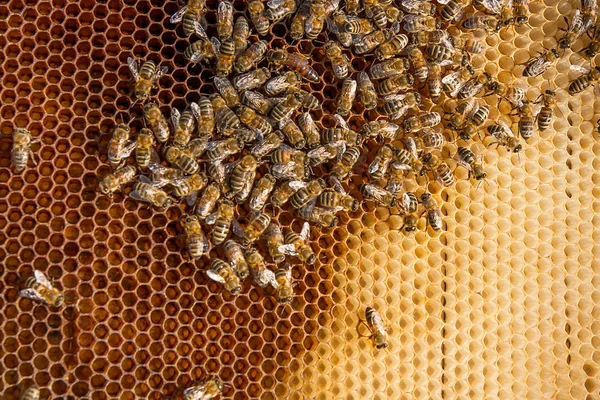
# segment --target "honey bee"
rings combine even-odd
[[[491,76],[485,72],[483,73],[479,73],[475,75],[471,78],[462,86],[458,92],[458,98],[461,99],[469,98],[473,97],[478,94],[485,85],[489,85],[492,80]]]
[[[463,65],[468,62],[468,56],[462,54],[454,49],[450,42],[443,42],[439,44],[428,44],[426,47],[426,52],[430,59],[442,65],[452,65],[450,64]]]
[[[401,4],[403,10],[408,13],[413,14],[425,16],[431,16],[435,14],[436,9],[434,3],[420,1],[418,0],[403,0]]]
[[[450,41],[450,34],[445,30],[436,29],[432,31],[423,31],[412,34],[411,41],[412,45],[415,46],[422,47],[431,44],[438,44],[444,42]]]
[[[202,218],[206,218],[212,213],[217,202],[220,198],[221,193],[219,187],[214,183],[209,183],[204,190],[202,195],[199,200],[195,208],[195,214]]]
[[[175,132],[173,138],[174,144],[180,147],[185,147],[189,142],[195,127],[195,120],[200,117],[200,110],[198,105],[192,102],[189,108],[185,110],[182,115],[176,108],[172,108],[171,119],[171,123]]]
[[[262,177],[258,180],[254,187],[250,196],[249,206],[252,211],[260,211],[264,206],[269,198],[275,187],[276,179],[272,175],[267,173]]]
[[[360,157],[360,150],[356,147],[349,147],[342,155],[341,159],[335,163],[331,171],[332,175],[339,179],[346,179],[354,167]]]
[[[271,221],[271,218],[268,214],[259,212],[260,213],[255,214],[248,224],[243,230],[243,238],[247,243],[251,243],[255,241],[259,238],[269,225]]]
[[[289,53],[283,50],[270,50],[267,55],[269,61],[277,67],[285,66],[291,70],[300,73],[301,77],[310,82],[316,83],[320,82],[320,78],[314,69],[310,66],[309,59],[298,53]]]
[[[115,129],[112,137],[108,144],[108,159],[112,167],[119,167],[138,145],[136,141],[129,142],[130,134],[130,127],[126,124],[118,124]],[[33,156],[30,152],[29,145],[32,143],[30,135],[27,142],[16,135],[20,131],[26,135],[30,133],[23,129],[15,129],[13,136],[15,145],[12,149],[17,149],[16,145],[19,138],[22,145],[20,146],[28,151],[22,150],[21,155],[25,157],[25,161],[22,163],[23,167],[19,169],[16,166],[15,169],[19,172],[23,170],[27,164],[27,159],[30,154],[33,160]],[[13,153],[13,162],[15,166],[18,164],[15,160],[16,156]]]
[[[255,28],[259,35],[263,36],[267,34],[270,27],[270,23],[265,13],[265,7],[263,2],[259,0],[253,0],[248,3],[248,11],[250,15],[251,20],[253,23]]]
[[[308,240],[310,233],[310,226],[306,221],[302,228],[301,234],[299,235],[292,231],[287,232],[284,237],[285,240],[285,244],[279,248],[284,254],[298,257],[300,260],[308,265],[313,265],[316,261],[316,256],[310,245],[305,242]]]
[[[157,187],[162,187],[168,184],[170,184],[184,177],[184,172],[178,169],[166,167],[158,164],[157,160],[151,160],[148,165],[148,167],[151,172],[151,180],[153,184]]]
[[[392,33],[388,29],[384,30],[377,30],[369,34],[363,36],[359,35],[353,37],[352,42],[354,46],[354,52],[359,55],[363,54],[370,53],[379,46],[384,43],[392,37]]]
[[[371,333],[368,337],[373,340],[374,345],[377,349],[388,348],[388,333],[390,329],[384,325],[384,323],[379,313],[372,308],[367,306],[365,316],[366,314],[366,321],[361,320],[359,321],[368,328]]]
[[[228,79],[219,77],[214,77],[213,80],[215,87],[221,96],[225,101],[228,107],[234,108],[240,105],[239,95],[234,87]]]
[[[292,180],[285,182],[276,187],[270,199],[272,204],[277,207],[281,207],[299,190],[306,187],[308,185],[306,182],[295,180],[296,181]]]
[[[469,172],[469,180],[472,175],[475,179],[480,181],[486,178],[487,175],[482,166],[481,161],[469,148],[463,147],[458,147],[457,151],[457,155],[456,159],[458,163],[466,168]]]
[[[263,258],[257,250],[253,248],[249,248],[246,252],[245,256],[247,261],[254,280],[256,284],[262,288],[264,288],[270,285],[277,289],[278,289],[278,284],[274,273],[266,267],[265,263]]]
[[[285,180],[300,180],[308,178],[308,171],[304,163],[290,162],[289,163],[279,164],[275,164],[271,166],[271,172],[275,177],[276,179]]]
[[[208,253],[210,249],[209,243],[204,233],[200,224],[199,217],[194,215],[186,215],[182,220],[185,233],[187,237],[187,244],[190,255],[192,258],[197,259],[203,255]]]
[[[300,85],[302,79],[299,73],[295,71],[288,71],[280,75],[272,78],[266,83],[265,88],[265,92],[268,96],[272,97],[280,95],[289,91],[294,91],[298,89]]]
[[[581,4],[582,22],[584,33],[591,29],[594,30],[598,14],[598,2],[591,0],[582,0]],[[522,5],[526,13],[527,4]],[[526,0],[521,0],[522,3]]]
[[[578,9],[572,19],[570,23],[566,17],[563,18],[567,24],[567,29],[558,44],[560,49],[566,49],[570,48],[578,38],[586,32],[586,27],[584,24],[583,16],[580,9]]]
[[[246,72],[261,61],[265,54],[268,48],[267,42],[263,40],[259,40],[251,45],[246,51],[235,60],[234,64],[234,68],[237,73],[242,73]]]
[[[386,173],[389,166],[392,161],[395,154],[394,148],[390,144],[385,144],[381,147],[380,147],[375,157],[369,166],[368,172],[372,180],[380,180],[384,178]]]
[[[134,79],[135,84],[133,90],[136,97],[136,101],[145,101],[149,98],[151,90],[157,86],[157,83],[161,76],[169,70],[164,66],[160,68],[151,60],[146,61],[140,68],[138,62],[128,56],[127,63],[130,71]]]
[[[468,30],[475,30],[482,29],[488,32],[497,32],[503,27],[502,21],[497,18],[493,16],[489,16],[484,14],[475,14],[468,17],[462,21],[461,25],[463,29]]]
[[[285,255],[279,247],[284,246],[284,237],[281,230],[280,226],[278,224],[271,222],[265,231],[264,234],[266,240],[269,253],[274,263],[278,264],[285,260]]]
[[[303,207],[322,193],[325,188],[325,182],[321,179],[320,179],[310,181],[306,187],[300,189],[293,194],[290,201],[292,206],[297,209],[301,208]]]
[[[405,91],[411,89],[414,82],[413,76],[407,73],[390,78],[388,78],[381,82],[378,86],[377,91],[380,95],[385,96],[395,94],[400,91]]]
[[[590,58],[595,57],[596,54],[600,53],[600,24],[598,24],[593,31],[594,32],[590,35],[591,39],[588,45],[584,50],[584,54]]]
[[[366,72],[363,71],[358,74],[358,91],[360,100],[366,110],[375,109],[377,106],[377,93],[374,85]]]
[[[324,163],[337,157],[338,161],[346,150],[345,142],[341,141],[336,142],[316,147],[307,153],[308,163],[313,167]]]
[[[460,35],[462,36],[452,35],[449,39],[454,48],[458,51],[462,51],[471,54],[479,54],[483,51],[483,46],[480,41],[477,40],[470,36]]]
[[[187,204],[191,206],[195,203],[197,197],[198,191],[202,190],[206,186],[207,182],[207,178],[202,174],[197,173],[190,176],[188,176],[172,182],[173,190],[174,195],[181,198],[186,197],[187,199]]]
[[[277,99],[271,99],[267,98],[262,94],[258,92],[250,90],[247,90],[243,92],[241,99],[242,104],[251,108],[259,113],[264,116],[268,115],[272,109],[277,103]]]
[[[165,149],[165,159],[174,166],[180,169],[188,174],[194,174],[198,172],[200,167],[197,161],[193,158],[190,155],[187,151],[174,146],[170,146]]]
[[[470,140],[473,135],[478,132],[480,127],[484,124],[488,117],[490,109],[488,105],[481,106],[475,101],[467,103],[474,105],[462,115],[459,106],[455,111],[455,115],[450,119],[460,116],[458,120],[454,119],[455,123],[450,125],[454,128],[461,130],[460,135],[461,138],[466,141]],[[456,122],[460,119],[460,123]]]
[[[234,53],[236,57],[240,55],[247,49],[248,43],[248,38],[250,34],[250,29],[248,21],[244,16],[239,16],[235,21],[232,36],[235,46],[235,51]]]
[[[375,51],[375,56],[377,60],[381,61],[389,59],[395,56],[400,54],[404,48],[408,45],[409,41],[408,37],[403,34],[397,34],[388,41],[380,45]]]
[[[420,198],[421,202],[424,207],[427,214],[427,219],[428,223],[434,231],[438,231],[442,229],[442,215],[436,201],[435,200],[430,193],[423,193]]]
[[[386,207],[393,207],[396,203],[396,198],[393,194],[378,186],[374,184],[363,184],[359,185],[359,190],[363,196],[364,200],[370,200],[375,201],[379,205]]]
[[[233,18],[233,6],[231,2],[227,0],[222,0],[218,2],[217,13],[217,30],[219,37],[221,41],[231,38],[233,31],[233,27],[234,23]]]
[[[346,78],[343,83],[338,100],[338,106],[336,112],[340,115],[347,116],[351,110],[352,104],[355,98],[357,89],[357,83],[354,79]]]
[[[406,113],[409,108],[416,108],[420,102],[421,98],[419,94],[415,92],[410,92],[408,93],[388,96],[385,98],[385,102],[381,108],[382,112],[393,120],[399,119]]]
[[[472,0],[445,0],[440,2],[444,5],[440,13],[442,20],[447,22],[455,20],[456,21],[460,20],[464,12],[465,8],[469,6]]]
[[[454,184],[455,180],[453,173],[447,163],[442,161],[438,163],[434,171],[437,180],[442,183],[445,187],[449,187]],[[424,160],[425,164],[428,161]],[[427,154],[430,155],[432,154]]]
[[[64,303],[64,297],[62,292],[58,289],[54,287],[43,272],[34,269],[34,277],[28,278],[25,282],[26,289],[20,291],[20,296],[29,299],[39,301],[48,305],[56,307],[61,307]],[[34,393],[30,389],[24,393]]]
[[[524,88],[513,85],[506,85],[491,79],[487,86],[488,91],[489,91],[487,95],[492,94],[498,95],[500,97],[500,101],[503,99],[507,100],[515,106],[521,106],[523,103],[523,101],[526,97],[526,89]]]
[[[269,156],[271,163],[275,164],[282,163],[294,162],[301,163],[305,162],[306,154],[303,152],[295,149],[283,143],[279,148],[272,152]]]
[[[211,161],[221,161],[227,157],[236,154],[242,150],[243,146],[243,142],[236,138],[230,138],[226,139],[216,141],[209,142],[207,149],[207,158]]]
[[[301,94],[296,92],[297,93],[290,93],[284,100],[273,107],[270,113],[271,118],[275,121],[278,122],[284,119],[289,118],[290,115],[302,105],[304,98]]]
[[[415,115],[405,119],[404,124],[404,130],[407,132],[411,132],[413,133],[424,129],[433,127],[437,125],[441,122],[441,117],[439,113],[431,111]]]
[[[419,48],[414,45],[408,52],[408,58],[413,68],[414,74],[420,82],[425,82],[427,78],[429,70],[428,66],[423,54]]]
[[[313,119],[310,113],[306,112],[299,115],[297,119],[297,124],[304,136],[306,140],[306,145],[309,149],[313,149],[317,147],[320,143],[320,132]]]
[[[349,19],[344,26],[344,30],[349,33],[354,34],[367,34],[372,33],[374,29],[373,25],[369,19],[353,17],[353,18]]]
[[[600,66],[595,66],[594,68],[588,71],[574,80],[569,83],[568,90],[569,94],[573,95],[581,92],[588,88],[589,86],[599,80],[600,80]]]
[[[255,89],[262,86],[271,76],[270,71],[266,68],[261,68],[256,70],[252,71],[236,76],[233,80],[233,84],[236,89],[241,90],[250,90]]]
[[[373,1],[365,2],[365,9],[366,15],[373,23],[377,28],[382,29],[386,29],[388,22],[388,15],[386,12],[386,8],[382,5],[377,2]]]
[[[259,132],[264,136],[268,135],[272,131],[272,127],[268,120],[264,117],[257,113],[252,109],[246,106],[240,105],[236,111],[239,118],[241,122],[249,128],[255,130]]]
[[[176,12],[170,19],[170,23],[174,24],[183,21],[183,28],[185,36],[189,36],[194,33],[201,37],[206,37],[206,33],[203,26],[207,24],[204,16],[206,12],[206,4],[205,0],[190,0],[187,5]]]
[[[40,142],[40,139],[33,139],[31,134],[27,129],[21,128],[14,128],[12,133],[13,145],[11,152],[11,163],[13,164],[15,172],[19,173],[25,170],[30,159],[34,165],[37,165],[33,152],[30,147],[32,144]],[[109,158],[110,160],[110,153]]]
[[[515,136],[510,128],[506,123],[499,120],[497,124],[490,125],[487,129],[488,133],[496,139],[498,144],[506,147],[510,151],[517,153],[522,150],[522,145],[519,141]]]
[[[279,126],[282,132],[287,140],[294,148],[299,149],[303,149],[306,145],[306,141],[302,132],[296,123],[292,120],[288,118],[280,120]]]
[[[283,142],[283,138],[279,131],[273,131],[267,135],[258,143],[251,148],[250,153],[259,159],[265,156],[280,146]]]
[[[217,49],[217,54],[216,75],[220,77],[227,77],[232,71],[235,54],[236,49],[234,39],[230,37],[226,39],[221,43],[215,38],[214,43],[219,45],[215,45],[215,49]]]
[[[431,31],[435,30],[439,28],[439,23],[434,16],[425,16],[419,15],[409,14],[404,16],[403,21],[403,28],[408,32],[414,33],[424,31]]]
[[[532,104],[526,100],[522,105],[517,108],[519,117],[518,128],[519,133],[524,140],[526,141],[532,137],[534,132],[536,121],[536,117],[541,107],[542,106],[538,107],[538,104]]]
[[[226,256],[230,262],[240,280],[243,280],[248,277],[250,272],[248,264],[245,258],[244,251],[243,247],[238,243],[233,240],[228,240],[223,244],[223,249]]]
[[[240,193],[248,183],[253,184],[256,173],[256,169],[258,168],[258,163],[255,157],[249,154],[241,158],[235,167],[234,167],[229,180],[230,194],[228,195],[236,195]]]
[[[298,9],[293,18],[290,24],[289,31],[290,35],[293,40],[299,40],[303,38],[305,34],[305,26],[306,22],[310,15],[310,2],[303,2],[299,4]]]
[[[266,14],[267,18],[272,21],[275,22],[279,21],[295,12],[297,7],[295,0],[269,0],[267,3],[268,9],[267,7]]]
[[[227,105],[226,101],[218,94],[213,94],[211,97],[211,104],[214,110],[214,120],[217,124],[217,131],[225,136],[231,136],[234,130],[240,127],[241,123],[238,117]]]
[[[160,143],[165,143],[169,138],[169,127],[166,119],[156,104],[151,102],[144,106],[144,119],[146,124],[152,131]]]
[[[148,178],[144,176],[139,176],[140,180],[133,185],[133,191],[128,195],[137,200],[150,203],[154,206],[160,208],[165,209],[169,207],[173,204],[173,200],[166,192],[162,190]]]
[[[327,58],[331,63],[333,72],[335,76],[339,79],[344,79],[348,76],[349,70],[350,62],[347,56],[343,53],[341,48],[336,42],[332,41],[328,41],[324,47],[324,51]]]
[[[334,212],[329,209],[324,208],[315,206],[316,201],[309,202],[305,207],[298,210],[300,217],[307,221],[315,223],[324,228],[331,228],[337,225],[339,221]]]
[[[214,245],[219,245],[224,242],[228,235],[233,222],[235,209],[233,203],[228,200],[223,200],[219,206],[217,212],[209,215],[204,222],[209,225],[214,225],[211,240]]]
[[[364,136],[375,138],[380,136],[385,139],[394,139],[398,136],[400,127],[396,124],[390,122],[386,120],[381,119],[367,122],[363,126],[361,132]]]
[[[416,216],[418,205],[418,201],[416,195],[412,192],[405,192],[402,196],[402,202],[401,206],[404,214],[403,219],[403,226],[399,229],[407,233],[416,231],[416,227],[419,217]]]
[[[405,73],[408,69],[410,65],[406,58],[393,58],[371,66],[370,75],[372,79],[383,79],[398,76]]]
[[[40,391],[37,386],[31,386],[23,392],[19,398],[19,400],[39,400],[40,398]]]
[[[307,91],[300,89],[296,90],[296,92],[300,94],[303,98],[302,106],[304,109],[311,110],[316,110],[320,108],[321,108],[321,104],[317,97],[313,94]]]
[[[429,93],[431,100],[435,103],[437,103],[442,93],[443,88],[442,79],[442,71],[441,67],[438,63],[434,62],[428,62],[429,69],[427,83]]]
[[[193,66],[203,61],[207,61],[216,58],[217,54],[217,51],[213,43],[209,40],[205,38],[201,38],[201,39],[190,44],[184,51],[183,55],[186,60],[190,61]]]
[[[442,78],[442,85],[445,92],[451,97],[456,97],[460,92],[471,80],[474,71],[467,67],[463,67],[447,75]],[[483,85],[482,83],[477,90],[479,91]]]
[[[279,304],[286,304],[291,302],[294,292],[293,293],[292,273],[291,266],[287,263],[282,267],[278,268],[275,272],[275,277],[278,283],[277,300]]]
[[[137,137],[135,157],[137,163],[140,168],[146,168],[150,163],[154,150],[153,146],[154,144],[154,136],[151,130],[143,127]]]
[[[556,60],[560,58],[560,56],[555,48],[551,50],[541,53],[536,57],[534,57],[527,61],[525,69],[523,71],[523,77],[535,77],[540,75],[544,73],[552,64]]]
[[[474,98],[471,98],[460,101],[448,119],[449,121],[449,126],[454,129],[458,129],[462,127],[466,122],[471,115],[479,108],[479,104]]]
[[[241,290],[241,284],[240,279],[234,272],[230,265],[226,262],[217,258],[211,259],[211,269],[206,271],[207,276],[212,280],[223,284],[226,290],[233,295],[237,295]],[[222,384],[217,388],[215,383],[210,384],[209,380],[209,384],[211,388],[212,397],[206,397],[207,393],[207,389],[199,389],[202,387],[206,387],[206,384],[196,387],[188,389],[184,392],[184,396],[188,396],[189,400],[196,399],[200,400],[207,398],[212,398],[219,394],[222,388]]]
[[[316,205],[330,209],[334,212],[342,211],[351,212],[357,211],[360,203],[356,198],[347,194],[340,181],[336,178],[332,176],[330,179],[333,183],[334,189],[325,191],[318,196],[316,200]]]
[[[225,384],[218,379],[214,378],[209,380],[201,382],[199,386],[189,388],[184,391],[184,400],[209,400],[214,398],[219,395],[222,391]],[[236,294],[239,290],[234,293],[230,290],[229,290],[232,294]]]
[[[130,182],[136,177],[136,168],[130,165],[121,168],[115,171],[114,173],[107,176],[99,183],[99,189],[101,193],[106,195],[110,195],[121,188],[121,186]]]
[[[328,29],[331,33],[335,34],[340,44],[345,47],[349,47],[352,45],[353,39],[352,35],[345,31],[344,27],[347,21],[347,18],[343,11],[337,10],[332,13],[331,18],[327,18],[327,23]],[[348,3],[345,8],[348,9]]]
[[[308,12],[308,15],[304,24],[304,28],[305,34],[307,39],[312,40],[316,39],[323,29],[325,20],[330,12],[328,9],[329,2],[311,2]],[[337,4],[340,2],[336,0]]]
[[[542,107],[537,117],[538,129],[542,131],[546,130],[550,125],[552,121],[553,115],[553,109],[556,105],[555,92],[550,90],[546,90],[545,92],[541,94],[536,101],[537,104],[541,100]]]
[[[337,128],[328,128],[322,132],[321,141],[323,145],[342,141],[348,146],[355,146],[359,145],[362,141],[362,136],[358,133],[350,128],[345,120],[339,115],[333,115],[337,123]]]

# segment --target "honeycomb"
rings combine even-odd
[[[20,391],[34,383],[42,389],[42,398],[135,399],[176,395],[196,381],[213,374],[232,385],[223,391],[224,398],[299,399],[596,398],[600,395],[598,338],[600,311],[597,219],[598,147],[594,123],[600,111],[591,90],[570,98],[562,89],[556,94],[561,112],[550,129],[533,137],[519,157],[491,147],[484,154],[489,183],[477,188],[463,179],[435,194],[442,199],[445,229],[433,238],[423,228],[410,237],[399,231],[403,218],[366,202],[358,212],[340,217],[340,225],[331,231],[312,230],[313,247],[322,261],[313,269],[294,269],[296,295],[289,313],[280,315],[273,297],[246,283],[241,294],[234,298],[205,276],[203,261],[190,263],[178,240],[182,210],[175,206],[161,213],[118,193],[111,198],[97,194],[98,180],[109,173],[105,148],[117,114],[131,107],[126,57],[149,58],[169,67],[170,74],[161,79],[157,97],[164,110],[198,100],[201,93],[211,93],[211,71],[189,66],[181,54],[189,42],[180,29],[167,21],[179,8],[177,2],[122,0],[42,1],[0,0],[0,132],[7,136],[14,126],[27,128],[43,141],[33,146],[39,165],[17,176],[10,171],[10,139],[2,139],[0,157],[0,304],[3,323],[0,332],[0,391],[6,399],[18,398]],[[521,74],[521,64],[543,47],[553,45],[561,17],[573,12],[577,4],[550,0],[530,3],[530,25],[487,37],[484,53],[472,62],[508,84]],[[58,311],[18,297],[19,280],[41,269],[64,291],[67,306]],[[300,52],[311,55],[325,85],[310,85],[324,107],[313,115],[316,121],[334,110],[339,85],[324,62],[324,55],[308,39],[294,43]],[[564,89],[574,77],[569,65],[583,62],[579,55],[569,52],[541,77],[528,79],[530,100],[548,85]],[[377,308],[392,330],[389,348],[376,351],[357,327],[367,305]],[[290,42],[285,25],[278,22],[266,37],[274,48]],[[284,226],[299,228],[292,214],[284,210],[276,218]],[[360,71],[370,59],[354,58],[351,64]],[[356,108],[350,122],[358,125],[365,115]],[[236,15],[244,12],[245,4],[236,2]],[[585,38],[574,45],[574,52],[585,46]],[[143,127],[135,112],[134,129]],[[489,119],[498,120],[495,106]]]

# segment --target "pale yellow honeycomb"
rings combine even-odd
[[[479,186],[460,179],[453,188],[441,190],[436,199],[444,198],[445,231],[433,237],[423,231],[408,236],[399,231],[403,218],[381,208],[348,222],[348,253],[333,262],[333,306],[329,323],[318,330],[319,346],[304,355],[305,367],[294,372],[290,380],[291,399],[600,399],[599,363],[600,359],[600,235],[598,226],[600,146],[595,128],[600,112],[600,105],[591,89],[572,97],[564,89],[578,74],[570,71],[570,64],[590,64],[579,54],[570,51],[541,77],[521,79],[522,64],[538,51],[554,46],[563,15],[573,15],[578,2],[531,2],[530,26],[486,37],[487,49],[472,62],[506,83],[522,80],[529,84],[528,98],[535,101],[541,90],[557,88],[558,111],[551,129],[533,136],[520,156],[508,154],[504,149],[474,145],[484,156],[489,183]],[[360,337],[357,327],[367,305],[377,308],[392,329],[389,348],[375,350],[368,338]],[[491,120],[498,120],[497,99],[490,96]],[[572,48],[580,51],[590,39],[582,38]],[[499,111],[506,115],[511,109],[504,101]],[[466,179],[466,172],[458,170],[455,175]],[[515,130],[518,119],[512,116]]]

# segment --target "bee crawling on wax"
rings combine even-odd
[[[359,325],[365,325],[370,331],[371,335],[365,335],[372,340],[374,344],[377,349],[388,348],[388,335],[390,328],[385,325],[381,316],[376,310],[371,307],[367,307],[365,313],[366,320],[360,319]]]

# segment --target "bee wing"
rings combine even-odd
[[[279,285],[276,279],[274,272],[270,270],[265,268],[265,269],[261,271],[261,280],[265,281],[276,289],[278,289]]]
[[[256,86],[257,82],[261,82],[251,74],[247,74],[245,75],[238,78],[240,79],[234,79],[234,84],[236,89],[241,90],[245,90],[251,87]]]
[[[309,222],[304,222],[300,235],[301,239],[305,241],[309,238],[310,234],[310,225],[307,223]]]
[[[570,69],[576,72],[579,72],[583,74],[586,74],[590,72],[590,69],[583,66],[577,65],[572,65],[571,64]]]
[[[219,212],[216,212],[212,213],[205,218],[205,223],[208,225],[213,225],[216,221],[217,217],[219,216]]]
[[[339,179],[336,177],[332,175],[329,177],[330,182],[335,190],[343,195],[345,195],[347,194]]]
[[[499,120],[498,123],[498,125],[500,125],[506,134],[511,137],[514,137],[514,135],[511,128],[510,127],[505,121],[501,120]]]
[[[286,0],[270,0],[266,3],[269,8],[276,9],[280,7],[285,4]]]
[[[217,37],[211,37],[210,40],[211,43],[215,53],[216,57],[219,57],[220,55],[220,51],[221,43]]]
[[[339,31],[338,27],[333,20],[329,17],[326,20],[327,27],[330,32],[336,35],[338,35],[340,31]]]
[[[289,85],[287,81],[287,77],[284,75],[280,75],[269,80],[266,85],[265,88],[267,92],[273,93],[277,93],[287,88]]]
[[[500,14],[502,11],[502,5],[500,1],[498,0],[481,0],[480,4],[481,3],[487,10],[491,11],[491,13],[496,14]]]
[[[412,157],[418,158],[418,153],[416,141],[412,137],[408,137],[407,139],[406,146],[407,150],[414,156]]]
[[[292,244],[284,244],[286,245],[281,245],[278,247],[278,251],[286,255],[294,256],[298,254],[294,245]]]
[[[200,121],[201,119],[201,111],[199,105],[195,102],[191,102],[190,104],[190,108],[192,112],[193,115],[197,121]]]
[[[35,278],[38,283],[48,288],[53,288],[52,284],[50,282],[46,276],[42,271],[36,270],[35,269],[34,274]]]
[[[168,67],[164,66],[162,66],[156,71],[152,79],[153,81],[157,81],[158,80],[164,75],[168,72]]]
[[[199,18],[194,21],[194,29],[196,34],[200,37],[207,38],[207,35],[205,30],[203,26],[200,18]]]
[[[402,196],[402,208],[406,211],[408,211],[412,204],[411,197],[406,191]]]
[[[446,5],[445,4],[449,3],[450,0],[438,0],[436,1],[440,4]]]
[[[188,8],[189,7],[185,6],[179,10],[174,14],[171,16],[170,21],[172,24],[181,22],[182,19],[185,13],[187,12]]]
[[[337,124],[338,125],[344,129],[346,129],[350,130],[349,126],[346,121],[341,115],[335,113],[334,118]],[[352,86],[354,86],[354,94],[356,90],[356,83]]]
[[[206,391],[206,384],[203,383],[198,386],[187,388],[183,393],[185,397],[191,399],[195,399],[197,398],[201,400],[204,398],[204,395]],[[202,395],[203,397],[199,397]]]
[[[222,277],[215,271],[211,269],[206,271],[207,276],[212,280],[221,283],[225,283],[225,279]],[[194,388],[192,388],[188,389],[189,390]]]
[[[132,74],[133,77],[136,81],[140,79],[138,62],[131,57],[128,57],[127,62],[129,69]]]
[[[174,108],[171,110],[171,114],[170,121],[174,129],[177,129],[181,117],[181,113],[175,108]]]
[[[244,232],[243,229],[237,220],[237,219],[234,218],[232,221],[232,227],[233,233],[239,237],[243,237],[244,236]]]
[[[129,193],[130,197],[139,201],[146,202],[151,202],[151,200],[145,198],[140,195],[139,192],[135,191],[133,191]]]
[[[148,177],[144,175],[140,175],[139,177],[139,181],[143,183],[150,184],[152,184],[152,181]]]
[[[37,293],[34,289],[28,288],[27,289],[21,290],[19,294],[22,297],[46,303],[46,300]]]
[[[233,14],[233,7],[231,2],[229,1],[220,1],[218,6],[217,13],[217,23],[220,24],[227,24],[231,21]]]
[[[385,195],[387,194],[385,190],[373,184],[368,184],[365,189],[367,193],[368,194],[373,198],[379,201],[382,201]]]
[[[537,116],[541,110],[543,106],[543,104],[541,103],[534,103],[530,106],[532,107],[532,112],[534,116]]]
[[[193,206],[195,203],[197,198],[198,192],[197,190],[193,190],[192,193],[187,196],[186,201],[189,206]]]
[[[132,141],[134,142],[131,142],[123,148],[120,154],[119,153],[120,158],[125,158],[129,157],[132,153],[137,147],[137,141]]]
[[[299,190],[308,186],[308,183],[301,181],[290,181],[289,184],[290,187],[295,190]]]
[[[471,165],[462,159],[463,158],[459,156],[461,155],[457,152],[453,158],[454,160],[457,164],[462,166],[468,170],[468,171],[472,171]]]

